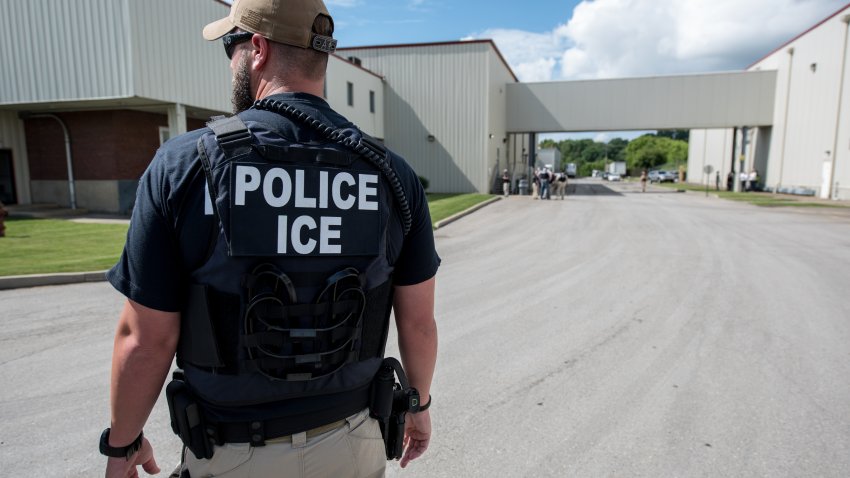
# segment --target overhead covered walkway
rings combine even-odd
[[[729,128],[745,126],[767,126],[772,124],[775,99],[776,71],[753,71],[674,76],[537,83],[512,83],[507,85],[507,129],[509,133],[531,133],[709,128]]]

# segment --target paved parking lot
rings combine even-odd
[[[796,476],[843,477],[850,475],[850,362],[850,221],[844,211],[769,209],[653,187],[642,195],[637,184],[575,181],[566,200],[535,201],[527,197],[510,197],[435,232],[443,263],[438,276],[437,307],[441,349],[433,393],[434,438],[430,452],[402,473],[392,464],[387,475],[412,477],[503,476]],[[0,476],[101,476],[104,459],[96,453],[97,437],[108,421],[108,386],[112,333],[122,299],[104,283],[0,291],[0,421]],[[177,439],[170,434],[166,410],[159,403],[147,427],[163,469],[171,469],[178,461]]]

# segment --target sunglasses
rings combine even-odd
[[[222,39],[225,51],[228,59],[232,59],[233,53],[236,46],[238,44],[249,40],[253,37],[254,33],[248,32],[233,32],[235,33],[230,33],[223,36]]]

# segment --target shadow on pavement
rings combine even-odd
[[[598,184],[573,184],[568,185],[566,194],[569,196],[623,196],[623,194],[604,185]]]

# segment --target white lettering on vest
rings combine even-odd
[[[294,251],[299,254],[310,254],[314,249],[316,245],[316,241],[312,238],[307,240],[306,242],[302,242],[302,229],[306,227],[311,230],[317,228],[315,220],[309,216],[300,216],[293,221],[291,238]]]
[[[326,209],[328,206],[328,175],[327,171],[320,171],[319,174],[320,179],[319,192],[319,209]]]
[[[320,218],[320,245],[319,252],[323,254],[341,254],[341,244],[330,244],[329,239],[340,239],[341,229],[331,229],[332,226],[340,227],[342,224],[342,217],[326,217],[324,216]]]
[[[305,187],[304,170],[295,170],[295,207],[315,209],[316,205],[316,199],[314,198],[305,197]]]
[[[351,186],[355,185],[355,179],[350,173],[342,172],[334,177],[332,185],[332,197],[336,207],[343,210],[347,210],[354,206],[356,198],[352,193],[348,195],[347,199],[343,199],[341,195],[341,184],[344,182]]]
[[[378,205],[377,201],[371,201],[367,198],[371,196],[377,197],[377,190],[375,186],[370,187],[369,184],[377,185],[378,181],[378,176],[373,174],[359,174],[359,205],[358,209],[363,210],[378,210]]]
[[[240,165],[236,167],[236,180],[235,205],[240,206],[245,206],[245,193],[249,191],[255,191],[259,188],[261,176],[259,171],[256,167]]]
[[[292,183],[289,174],[281,168],[273,168],[267,172],[263,182],[263,193],[267,204],[273,207],[282,207],[288,203],[290,199],[292,191]],[[274,183],[277,178],[283,183],[281,193],[278,197],[274,195]]]
[[[280,254],[284,254],[287,252],[288,232],[287,227],[288,219],[286,215],[282,215],[278,217],[278,230],[277,253]]]

